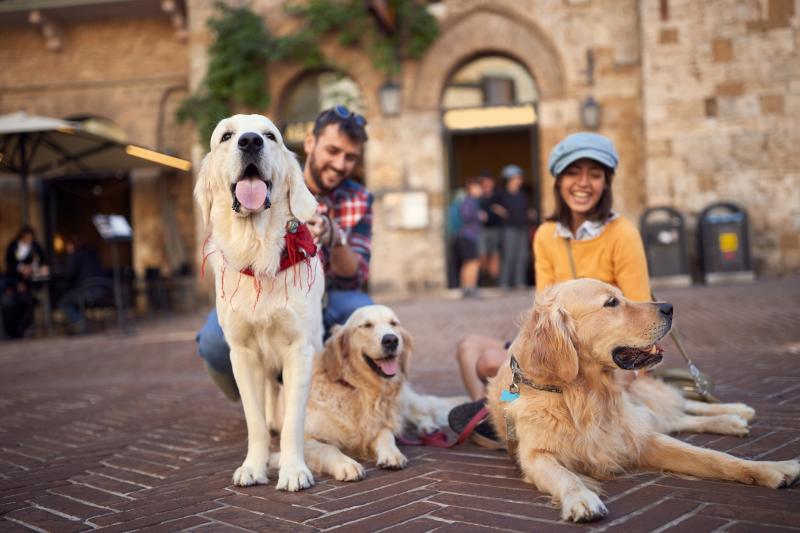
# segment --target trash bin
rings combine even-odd
[[[744,209],[735,204],[727,202],[710,204],[700,214],[698,226],[701,263],[706,283],[713,284],[742,281],[752,281],[755,277],[751,267],[751,258],[748,233],[748,217]]]
[[[687,245],[684,220],[683,216],[676,210],[670,207],[653,207],[645,211],[640,218],[640,228],[645,248],[652,287],[683,287],[691,285],[691,276],[689,275]]]

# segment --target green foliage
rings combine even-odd
[[[217,4],[218,14],[207,22],[214,38],[209,48],[208,72],[197,92],[183,101],[178,111],[179,121],[192,120],[197,124],[202,140],[207,143],[217,122],[240,108],[264,109],[270,106],[271,98],[268,89],[268,65],[278,61],[288,61],[301,64],[308,69],[335,67],[326,61],[320,49],[320,43],[327,35],[335,35],[339,44],[346,47],[357,47],[366,51],[375,67],[390,77],[398,75],[404,59],[419,59],[438,36],[438,23],[417,0],[389,0],[389,5],[396,14],[396,30],[387,34],[381,30],[362,0],[309,0],[303,5],[287,5],[286,10],[289,14],[305,19],[303,27],[294,33],[279,37],[271,36],[262,19],[246,7],[230,7],[222,3]]]
[[[335,34],[340,45],[350,47],[359,47],[367,52],[375,67],[391,77],[400,74],[401,62],[405,59],[419,59],[438,36],[439,30],[436,19],[428,13],[424,5],[416,0],[389,0],[389,7],[396,13],[396,26],[393,32],[388,34],[382,31],[366,8],[364,0],[309,0],[304,6],[288,6],[287,11],[296,16],[304,18],[307,23],[307,30],[315,42],[319,42],[325,34]]]
[[[232,8],[220,3],[216,5],[220,13],[207,21],[214,38],[209,48],[209,60],[208,71],[197,93],[184,100],[178,111],[179,121],[192,120],[197,124],[202,140],[208,143],[217,121],[232,114],[232,110],[240,106],[262,108],[269,106],[270,96],[265,89],[267,81],[266,66],[276,55],[272,37],[261,19],[246,7]]]

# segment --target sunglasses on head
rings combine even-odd
[[[346,106],[342,105],[338,105],[332,108],[332,110],[338,117],[344,120],[348,120],[352,119],[358,127],[362,127],[366,126],[367,122],[365,118],[360,114],[358,114],[350,110]]]

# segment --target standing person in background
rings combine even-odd
[[[492,286],[497,284],[500,272],[500,261],[502,233],[501,225],[503,221],[498,213],[502,209],[497,204],[497,197],[494,177],[487,173],[483,173],[479,178],[482,190],[480,202],[481,209],[487,216],[482,228],[479,245],[481,269],[486,284]]]
[[[502,255],[500,279],[500,286],[507,289],[523,287],[527,284],[527,273],[526,266],[528,262],[530,216],[527,196],[521,189],[523,182],[523,171],[519,166],[511,164],[503,168],[502,175],[504,182],[504,189],[497,194],[497,203],[501,207],[502,219]]]
[[[459,210],[462,222],[461,228],[457,234],[456,247],[461,260],[460,275],[460,281],[463,297],[478,297],[477,285],[480,267],[479,254],[479,241],[483,223],[487,218],[486,213],[481,210],[480,201],[482,189],[478,178],[469,178],[466,183],[466,189],[467,195],[462,202]]]

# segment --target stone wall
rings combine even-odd
[[[23,110],[29,113],[55,117],[92,116],[109,120],[123,131],[131,142],[188,157],[191,144],[190,126],[177,125],[175,111],[187,88],[187,45],[176,39],[174,28],[166,17],[155,19],[78,22],[63,25],[63,49],[57,52],[47,50],[39,30],[33,27],[4,28],[0,35],[0,114]],[[133,173],[131,207],[134,231],[134,268],[141,275],[146,267],[159,267],[166,273],[194,255],[191,185],[191,177],[188,173],[159,172],[155,173]],[[0,197],[0,243],[7,243],[19,225],[19,189],[16,181],[4,180]],[[31,187],[31,222],[39,229],[41,217],[35,183]],[[164,210],[172,210],[172,217],[163,217]],[[164,219],[175,220],[173,226]]]
[[[479,53],[502,53],[520,61],[536,80],[540,92],[539,155],[542,176],[547,176],[546,159],[551,147],[566,134],[580,129],[579,107],[582,100],[592,94],[603,106],[603,121],[600,132],[611,136],[624,156],[615,186],[619,210],[637,217],[644,208],[643,143],[638,17],[636,0],[569,1],[524,1],[453,0],[444,2],[441,37],[420,62],[405,64],[403,80],[404,111],[400,117],[382,117],[377,106],[377,91],[383,80],[362,52],[342,48],[332,41],[325,44],[322,52],[358,83],[366,104],[371,139],[366,148],[365,163],[367,186],[376,195],[371,288],[377,294],[399,294],[445,287],[446,276],[444,242],[447,165],[439,107],[442,90],[453,70]],[[383,195],[403,190],[423,191],[428,194],[429,220],[428,228],[411,230],[396,229],[386,222]],[[212,4],[202,0],[189,1],[190,23],[190,86],[195,87],[206,73],[206,50],[210,37],[204,22],[213,12]],[[270,88],[274,103],[267,113],[280,120],[280,96],[303,69],[293,65],[274,65],[270,70]],[[282,33],[297,23],[286,18],[278,0],[253,1],[252,9],[263,16],[274,33]],[[552,208],[552,180],[545,178],[541,183],[544,212]],[[591,49],[595,58],[594,81],[590,86],[586,72],[586,50]],[[199,147],[194,162],[198,162],[206,147]],[[202,229],[197,235],[198,241],[204,237]]]
[[[771,274],[800,271],[800,42],[800,3],[795,0],[752,0],[744,2],[666,2],[666,13],[660,8],[665,2],[650,0],[642,3],[642,17],[644,61],[643,78],[645,109],[647,199],[650,205],[672,205],[694,217],[711,202],[732,201],[744,207],[750,214],[752,248],[757,272]]]

